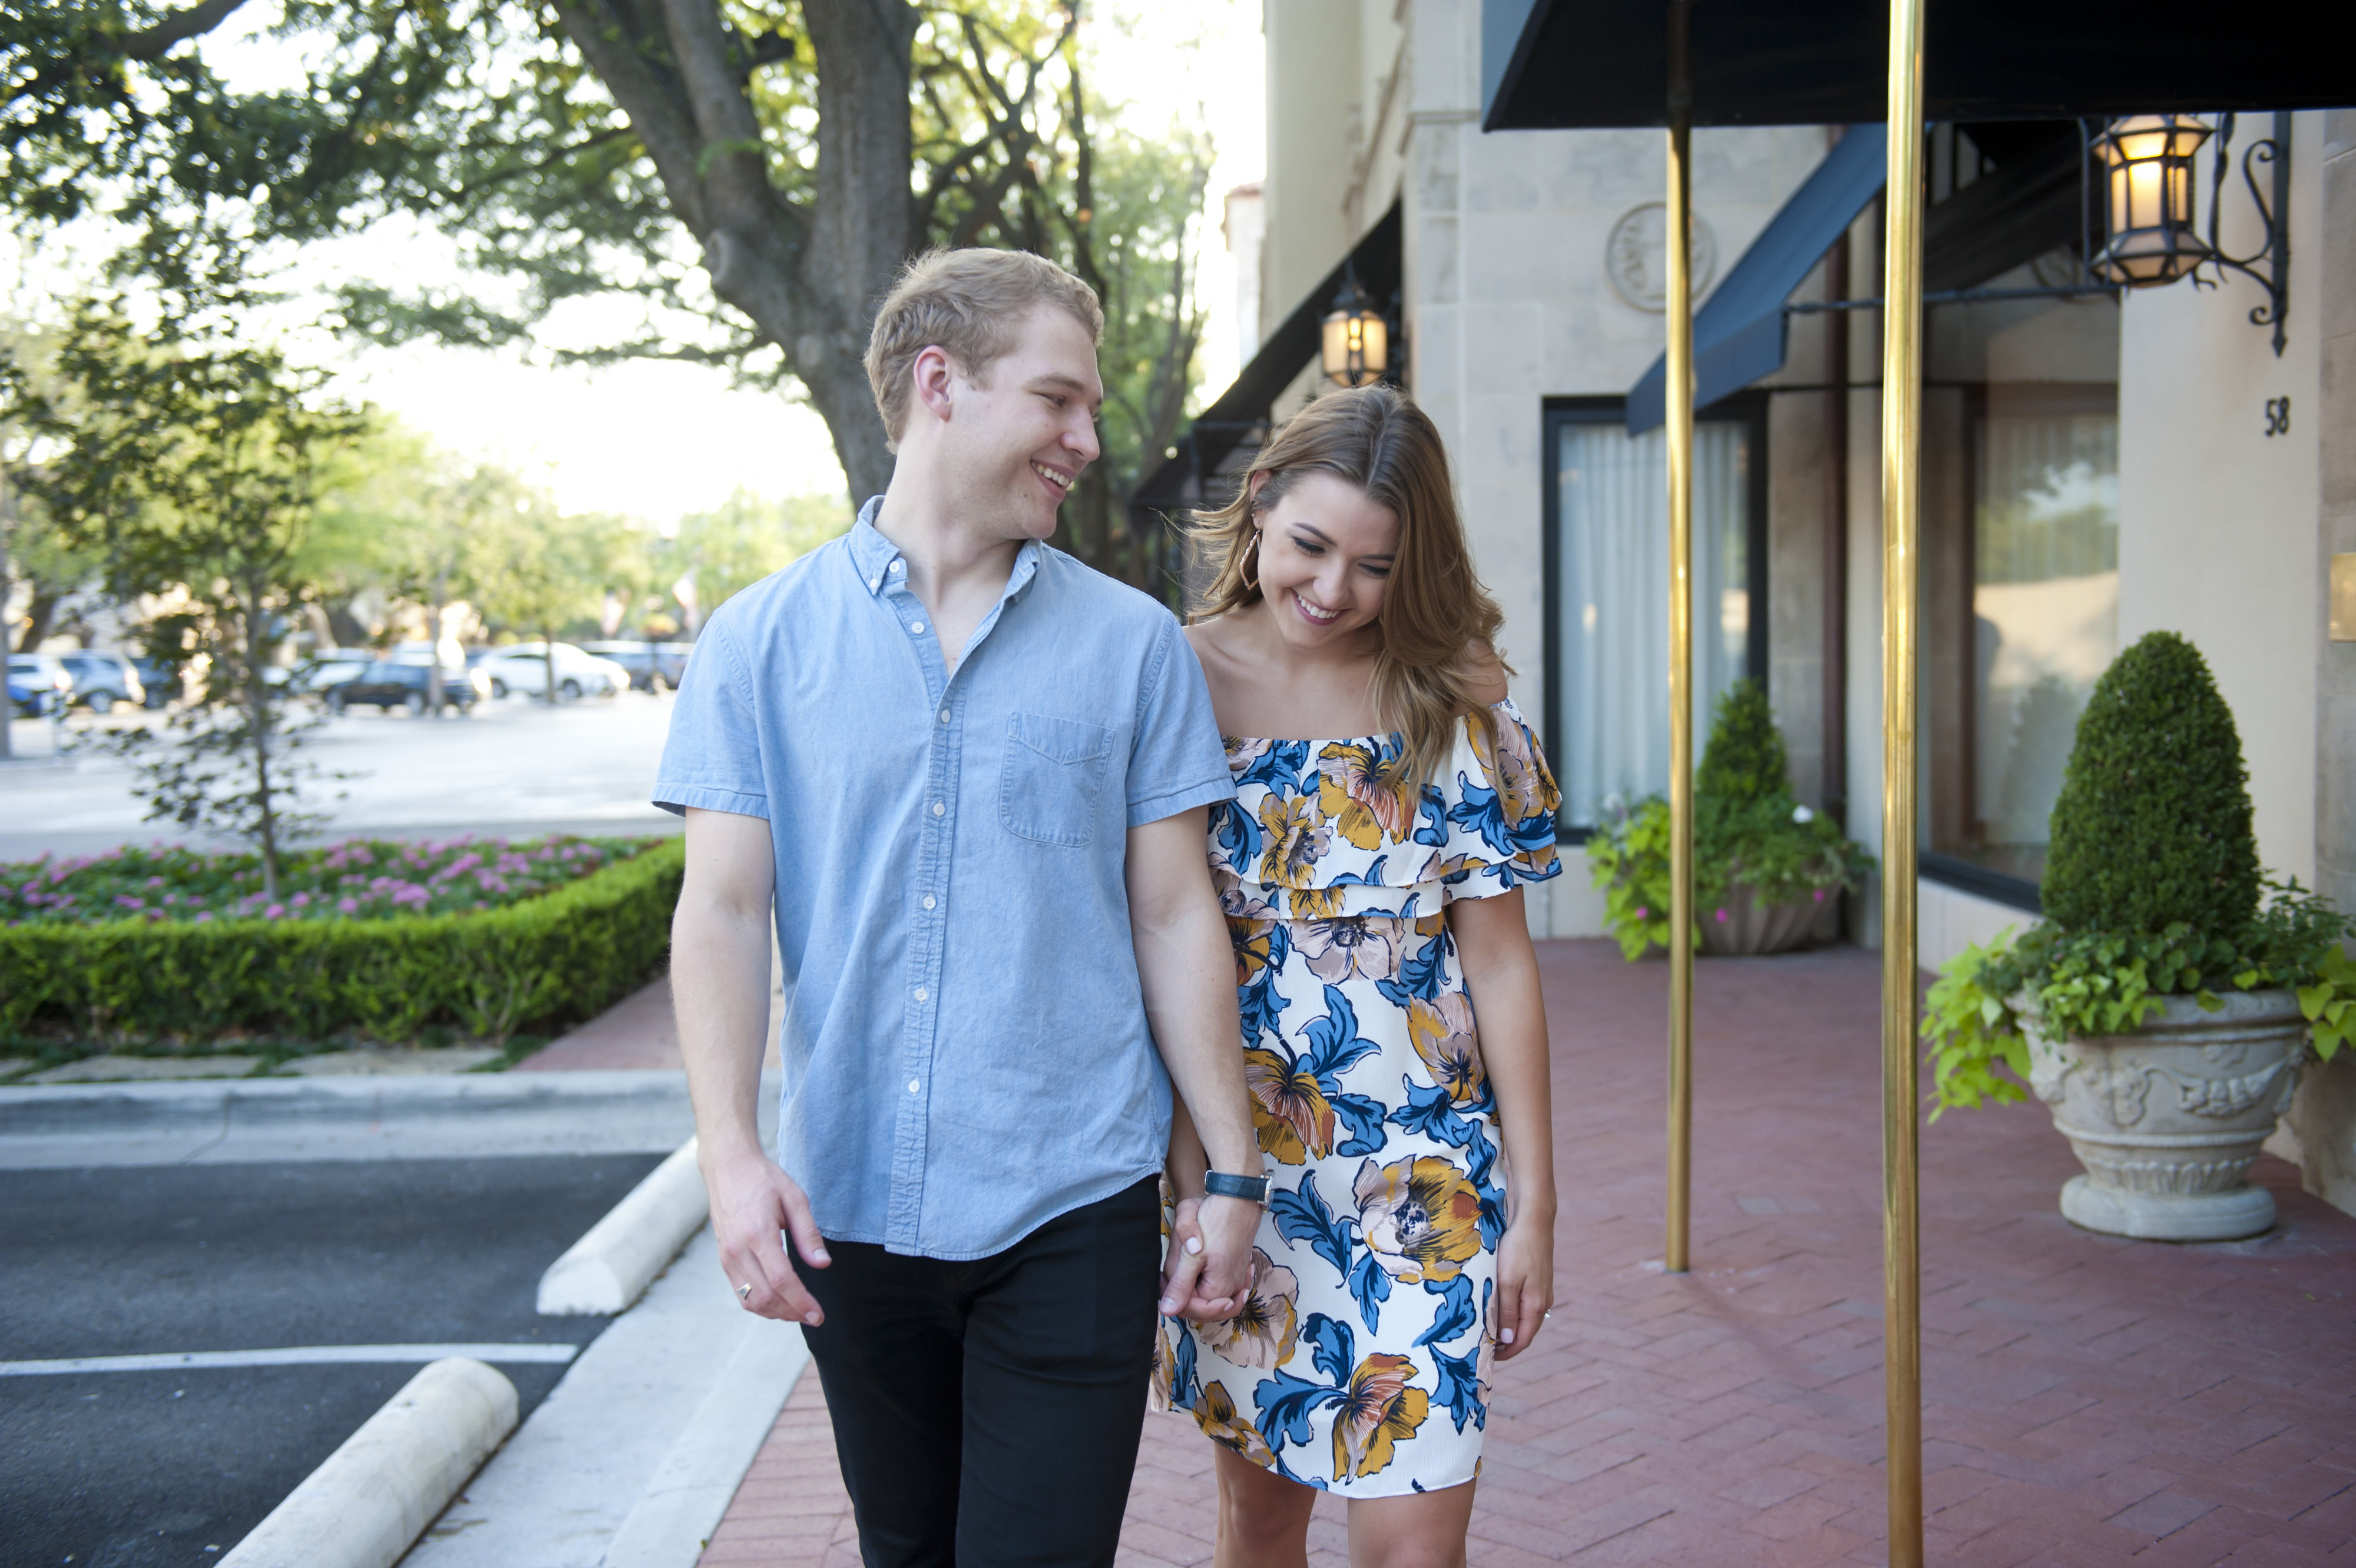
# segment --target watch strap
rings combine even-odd
[[[1210,1170],[1205,1176],[1205,1187],[1207,1195],[1234,1197],[1262,1205],[1267,1202],[1270,1180],[1265,1176],[1248,1176]]]

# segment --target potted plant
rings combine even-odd
[[[1922,1032],[1931,1047],[1937,1116],[1951,1107],[2026,1099],[2021,1079],[2044,1101],[2086,1170],[2062,1188],[2062,1214],[2088,1230],[2147,1239],[2217,1241],[2257,1234],[2273,1225],[2275,1203],[2246,1174],[2293,1092],[2308,1051],[2327,1061],[2356,1031],[2356,971],[2340,947],[2352,925],[2319,895],[2260,873],[2239,734],[2200,653],[2179,635],[2154,631],[2120,655],[2097,683],[2079,726],[2051,820],[2041,925],[1950,960],[1931,990]]]
[[[1794,948],[1806,941],[1825,905],[1871,870],[1873,858],[1829,821],[1794,800],[1789,790],[1787,747],[1772,717],[1763,688],[1746,678],[1719,699],[1696,782],[1696,935],[1700,950],[1716,955],[1772,953]],[[1595,885],[1606,892],[1606,922],[1631,961],[1668,942],[1670,820],[1666,800],[1655,795],[1598,830],[1585,846]]]

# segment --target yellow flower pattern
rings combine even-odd
[[[1452,752],[1429,779],[1408,775],[1398,736],[1313,741],[1228,737],[1237,801],[1214,811],[1207,853],[1234,948],[1246,1079],[1273,1188],[1257,1242],[1252,1288],[1236,1319],[1218,1325],[1164,1324],[1153,1363],[1156,1402],[1191,1411],[1205,1434],[1276,1473],[1349,1497],[1393,1496],[1454,1486],[1477,1476],[1485,1416],[1496,1247],[1503,1230],[1505,1163],[1473,1004],[1465,989],[1447,907],[1460,898],[1493,897],[1560,873],[1552,831],[1558,797],[1537,741],[1510,701],[1462,722]]]
[[[1405,841],[1413,825],[1416,788],[1402,747],[1373,742],[1329,745],[1322,749],[1319,790],[1320,811],[1345,841],[1364,851]]]
[[[1380,1474],[1392,1462],[1396,1444],[1414,1437],[1429,1414],[1429,1397],[1424,1390],[1408,1385],[1417,1369],[1406,1356],[1380,1353],[1369,1356],[1355,1373],[1333,1430],[1334,1482]]]

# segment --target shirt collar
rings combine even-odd
[[[848,542],[851,559],[863,586],[873,596],[881,593],[891,575],[891,564],[900,559],[898,549],[873,527],[873,521],[880,512],[884,497],[872,497],[860,510]]]
[[[873,497],[862,507],[848,540],[851,556],[863,587],[874,597],[898,581],[905,583],[905,564],[899,550],[873,525],[884,498]],[[1001,604],[1022,591],[1038,573],[1044,547],[1034,540],[1022,546],[1000,599]]]

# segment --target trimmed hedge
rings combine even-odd
[[[115,1042],[210,1039],[231,1028],[316,1040],[357,1032],[391,1041],[413,1041],[428,1025],[450,1025],[472,1036],[499,1041],[528,1026],[554,1026],[586,1018],[642,983],[664,951],[683,873],[683,842],[674,839],[541,897],[491,910],[373,920],[162,922],[130,919],[82,926],[31,925],[0,929],[0,1034],[21,1034],[38,1018],[63,1018],[87,1039]]]

